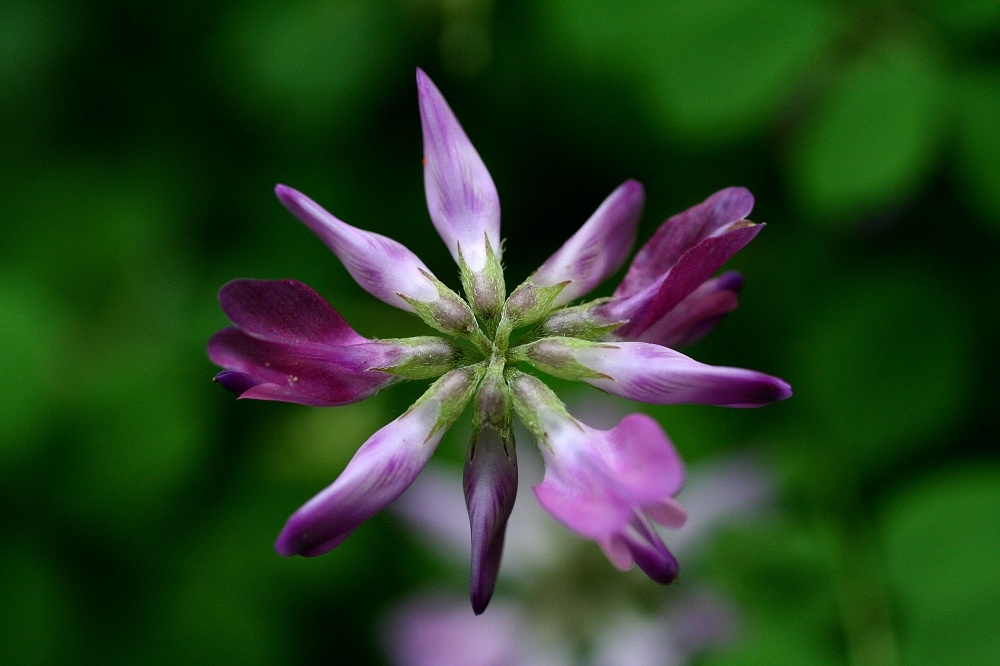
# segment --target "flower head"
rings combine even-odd
[[[632,245],[644,198],[642,186],[631,179],[617,188],[571,238],[507,297],[501,262],[499,202],[492,177],[442,95],[425,73],[416,72],[424,144],[424,179],[430,219],[458,265],[464,297],[440,281],[413,252],[392,239],[350,226],[289,186],[275,187],[280,202],[324,241],[363,289],[382,301],[415,315],[450,339],[434,336],[370,340],[358,333],[319,295],[298,281],[235,280],[220,289],[220,304],[233,324],[209,340],[208,357],[223,368],[216,381],[243,397],[326,407],[354,403],[400,381],[438,378],[407,412],[371,436],[333,483],[290,517],[275,544],[281,555],[317,555],[332,549],[404,491],[422,470],[443,435],[471,401],[474,427],[465,470],[465,491],[472,536],[471,598],[477,614],[485,608],[494,588],[518,481],[512,418],[515,413],[539,442],[546,464],[545,478],[534,491],[543,508],[576,533],[595,540],[619,569],[635,564],[661,584],[675,579],[679,565],[652,525],[680,526],[685,514],[673,499],[684,477],[678,455],[658,424],[648,416],[633,413],[609,431],[595,430],[572,418],[552,391],[516,365],[588,383],[607,392],[654,404],[699,403],[742,407],[757,406],[788,397],[790,389],[784,381],[755,371],[706,365],[668,348],[698,339],[734,307],[743,278],[731,273],[713,277],[716,270],[760,231],[761,226],[745,220],[754,200],[743,188],[729,188],[665,222],[637,254],[613,297],[570,306],[622,266]]]

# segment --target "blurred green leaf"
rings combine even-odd
[[[365,101],[384,90],[390,67],[395,64],[403,37],[395,21],[396,3],[373,3],[362,0],[297,0],[289,3],[248,2],[237,5],[223,27],[218,44],[226,85],[234,91],[238,108],[252,119],[263,120],[269,129],[283,135],[294,134],[300,138],[326,136],[332,130],[356,118],[366,107]]]
[[[919,42],[886,43],[858,59],[846,69],[799,132],[789,165],[798,196],[811,215],[807,218],[815,222],[829,224],[848,219],[852,215],[883,208],[911,195],[926,176],[933,162],[942,130],[942,75],[933,53]]]
[[[994,0],[919,0],[919,4],[934,21],[944,29],[958,34],[962,39],[986,37],[1000,33],[1000,4]]]
[[[996,566],[997,546],[1000,540],[1000,470],[993,465],[983,468],[966,467],[941,473],[904,489],[883,511],[885,555],[891,580],[901,612],[900,633],[907,664],[984,664],[1000,662],[1000,634],[995,630],[1000,622],[1000,569]]]
[[[650,78],[648,97],[654,117],[662,119],[671,134],[683,140],[713,145],[762,132],[796,91],[796,82],[820,57],[831,40],[836,21],[828,5],[818,2],[794,0],[687,0],[668,4],[670,11],[657,42],[659,47],[648,63]]]
[[[972,374],[963,320],[944,284],[910,269],[887,267],[857,276],[817,303],[816,313],[805,320],[796,352],[797,370],[790,373],[797,405],[808,412],[809,420],[803,427],[812,456],[819,456],[826,462],[812,471],[825,475],[832,460],[861,468],[893,462],[915,447],[924,446],[956,420],[962,408]]]
[[[767,623],[752,621],[744,625],[740,635],[734,643],[727,648],[709,654],[696,662],[705,666],[755,666],[785,664],[800,666],[832,666],[840,663],[832,649],[824,649],[811,632],[799,628],[789,627],[787,623],[778,621]]]
[[[25,544],[11,544],[0,547],[0,579],[3,583],[3,591],[0,595],[0,663],[28,666],[59,663],[70,658],[65,652],[71,641],[72,627],[76,620],[72,611],[72,594],[59,570],[49,555],[36,547]]]
[[[634,84],[649,108],[651,118],[673,138],[700,144],[715,144],[761,132],[795,91],[794,83],[821,54],[833,37],[837,20],[828,6],[820,2],[788,0],[684,0],[669,3],[647,2],[607,3],[598,0],[552,0],[547,9],[568,42],[562,46],[569,56],[599,70],[608,71]]]
[[[52,410],[56,409],[56,399],[68,362],[66,355],[66,327],[68,316],[45,288],[22,277],[8,274],[0,276],[0,376],[4,377],[6,386],[3,392],[3,408],[0,413],[0,467],[7,469],[28,454],[37,437],[53,422]]]
[[[959,170],[962,185],[969,191],[993,224],[994,230],[1000,232],[1000,71],[969,72],[960,83],[958,99],[960,106],[960,137]]]

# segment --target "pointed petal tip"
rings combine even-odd
[[[774,381],[775,401],[785,400],[793,395],[792,388],[788,382],[780,378],[774,377]]]
[[[427,75],[425,71],[418,67],[416,70],[416,78],[418,89],[418,95],[422,104],[425,96],[429,94],[436,94],[437,96],[441,96],[441,94],[431,78]]]
[[[737,404],[725,405],[732,407],[759,407],[790,398],[793,392],[789,383],[780,378],[762,373],[755,373],[755,377],[745,385],[745,395],[742,396],[744,401]]]
[[[302,207],[302,200],[306,196],[293,188],[280,183],[275,186],[274,191],[276,196],[283,206],[294,214],[296,209]]]
[[[470,599],[473,611],[476,616],[482,615],[482,614],[486,609],[492,597],[492,589],[485,593],[474,588],[470,592]]]

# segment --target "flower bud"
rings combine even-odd
[[[514,439],[508,432],[504,436],[489,424],[476,431],[468,452],[464,470],[464,488],[471,529],[471,563],[470,596],[474,612],[478,615],[484,611],[493,593],[501,560],[507,522],[513,508],[517,490],[517,466]]]

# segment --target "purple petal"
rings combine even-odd
[[[702,202],[666,220],[636,255],[624,279],[615,292],[615,296],[626,297],[636,293],[657,281],[662,275],[679,261],[681,255],[705,239],[715,234],[722,228],[746,217],[752,209],[754,201],[751,193],[742,187],[730,187],[715,193]]]
[[[278,184],[274,191],[283,205],[294,215],[320,237],[341,261],[347,270],[360,286],[375,297],[391,305],[410,312],[414,311],[413,307],[402,298],[400,294],[421,302],[433,302],[440,297],[434,284],[427,276],[430,272],[419,258],[403,245],[382,235],[357,229],[337,219],[305,195],[289,187]]]
[[[781,379],[758,372],[744,369],[703,364],[673,350],[653,344],[638,342],[620,342],[576,350],[576,359],[588,368],[608,378],[584,378],[586,382],[609,393],[652,404],[709,404],[733,407],[757,407],[791,396],[790,386]]]
[[[276,542],[276,551],[285,556],[297,555],[314,556],[322,554],[337,546],[359,526],[399,496],[417,476],[430,457],[444,433],[444,428],[436,428],[440,412],[440,402],[429,400],[419,404],[377,432],[360,448],[339,477],[329,486],[304,505],[289,518]]]
[[[257,338],[235,328],[221,330],[208,343],[208,357],[218,365],[241,375],[219,379],[230,391],[239,387],[239,381],[250,385],[242,391],[242,398],[274,400],[317,406],[331,406],[348,404],[359,401],[398,381],[393,375],[368,369],[372,367],[389,367],[392,363],[388,361],[394,354],[392,348],[383,347],[377,343],[349,346],[333,346],[310,343],[288,344]]]
[[[489,602],[494,590],[500,565],[507,522],[513,508],[517,490],[517,465],[513,439],[505,443],[498,432],[491,427],[484,427],[477,435],[466,462],[464,476],[464,487],[472,535],[472,555],[470,595],[474,612],[478,615],[484,611]]]
[[[656,344],[674,349],[693,344],[709,333],[728,313],[734,311],[738,304],[738,295],[743,285],[743,280],[739,273],[731,271],[705,282],[699,287],[640,334],[637,340]],[[628,339],[622,336],[619,329],[610,336],[615,339]]]
[[[570,281],[555,300],[554,306],[563,305],[586,294],[620,268],[631,249],[644,202],[643,186],[635,180],[629,180],[617,188],[574,235],[538,269],[531,279],[534,284],[544,287]]]
[[[367,339],[355,332],[338,313],[318,294],[308,286],[295,280],[263,280],[241,279],[226,283],[219,291],[219,300],[225,314],[238,328],[255,337],[280,342],[299,342],[306,341],[336,345],[350,345],[367,342]]]
[[[500,210],[498,197],[494,183],[482,160],[438,89],[424,72],[418,68],[417,73],[419,105],[423,132],[425,188],[429,212],[433,223],[455,260],[459,262],[459,245],[464,259],[473,273],[477,273],[485,266],[487,258],[486,243],[490,244],[495,255],[500,257]]]
[[[628,323],[616,330],[615,335],[628,339],[636,339],[707,280],[723,264],[757,235],[764,226],[747,222],[739,222],[719,235],[706,238],[683,254],[675,265],[662,277],[641,291],[628,297],[615,299],[601,310],[607,310],[607,315],[617,320],[628,319]]]

